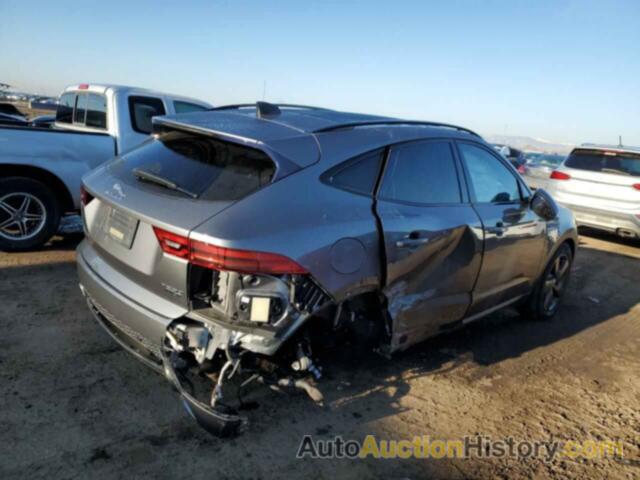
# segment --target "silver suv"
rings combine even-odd
[[[548,320],[556,313],[566,287],[577,242],[574,217],[542,190],[532,194],[510,163],[474,133],[464,128],[430,122],[415,122],[314,108],[260,103],[155,119],[155,139],[103,166],[84,178],[83,211],[87,239],[78,248],[77,260],[81,288],[97,321],[121,344],[149,366],[163,371],[182,395],[189,412],[208,430],[223,434],[233,433],[245,422],[238,414],[248,389],[255,383],[305,391],[315,402],[323,401],[316,384],[322,375],[321,352],[331,353],[341,344],[391,355],[434,335],[454,329],[509,305],[518,305],[531,317]]]
[[[622,237],[640,238],[640,149],[627,147],[596,146],[586,145],[574,149],[566,160],[555,170],[551,173],[548,189],[556,201],[572,210],[578,224],[616,233]]]

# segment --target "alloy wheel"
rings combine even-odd
[[[13,192],[0,197],[0,237],[14,241],[20,241],[27,240],[37,235],[45,226],[47,219],[47,213],[44,205],[40,199],[30,193],[22,192]]]
[[[552,315],[556,311],[558,307],[567,282],[568,275],[570,268],[570,259],[568,255],[563,253],[557,256],[545,280],[543,287],[543,307],[545,314]]]

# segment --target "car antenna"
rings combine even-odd
[[[277,105],[262,101],[258,101],[256,104],[256,115],[259,119],[271,117],[280,115],[281,111]]]

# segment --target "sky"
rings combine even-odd
[[[203,99],[216,105],[261,100],[307,104],[352,111],[459,124],[486,134],[524,135],[556,142],[617,143],[620,134],[625,144],[640,144],[640,0],[510,1],[309,1],[140,1],[23,1],[0,0],[0,81],[23,91],[56,95],[68,84],[87,82],[134,85]]]

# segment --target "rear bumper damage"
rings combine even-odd
[[[179,357],[175,355],[175,352],[169,353],[163,350],[163,367],[165,376],[172,384],[181,397],[184,406],[187,411],[196,421],[200,426],[210,433],[223,437],[232,436],[238,433],[247,422],[246,418],[238,415],[223,413],[215,410],[210,406],[198,400],[188,392],[182,382],[176,369]]]
[[[247,418],[239,413],[250,403],[245,401],[246,392],[256,385],[266,385],[274,389],[289,391],[303,391],[318,404],[323,401],[322,395],[313,384],[321,375],[321,370],[315,365],[306,338],[290,338],[311,313],[297,308],[294,295],[283,300],[282,307],[286,309],[287,315],[278,314],[277,324],[287,328],[269,330],[263,322],[256,328],[239,321],[236,329],[223,319],[206,319],[195,310],[177,319],[165,318],[130,300],[99,277],[79,255],[78,262],[80,288],[95,319],[112,338],[135,357],[167,378],[181,397],[185,409],[206,431],[219,436],[231,436],[240,432],[247,423]],[[237,296],[240,303],[252,293],[245,289]],[[304,293],[317,299],[318,295]]]
[[[181,397],[184,407],[191,417],[203,428],[214,435],[223,436],[231,436],[238,433],[246,422],[246,418],[236,415],[223,413],[215,410],[205,403],[197,399],[188,392],[181,375],[177,369],[179,358],[175,353],[165,348],[156,348],[150,349],[133,337],[131,333],[122,329],[119,321],[89,295],[81,283],[80,288],[86,299],[90,310],[98,324],[122,347],[146,365],[167,378]]]

